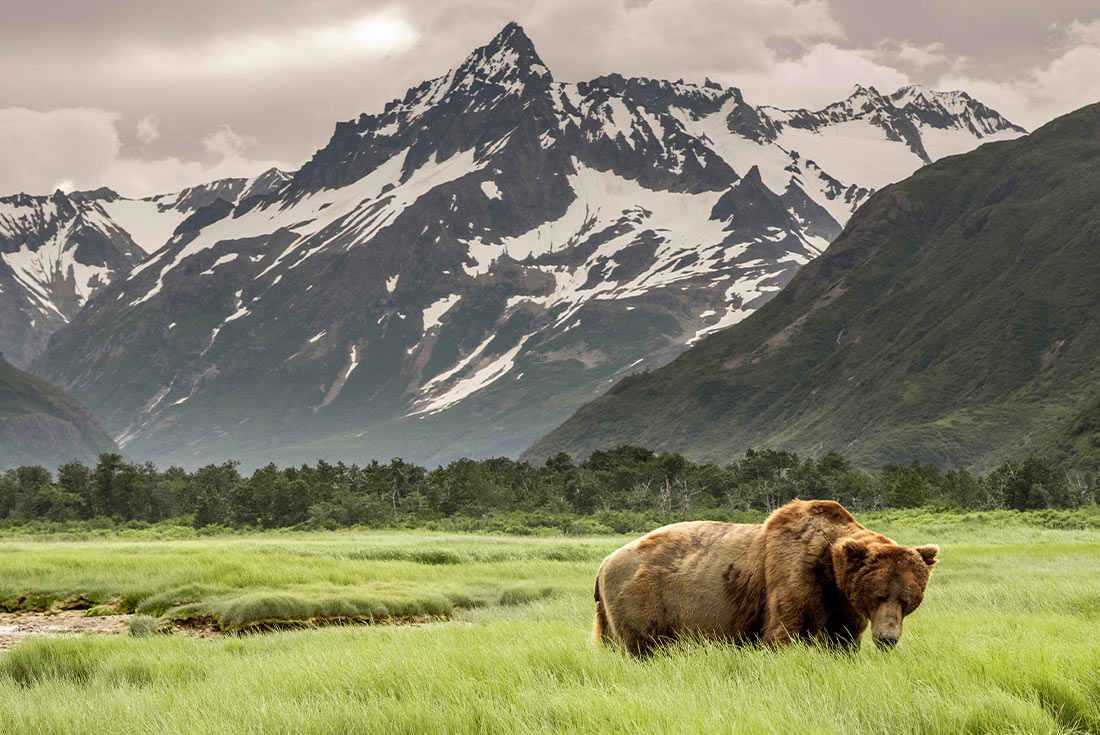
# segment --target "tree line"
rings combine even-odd
[[[641,447],[624,446],[594,453],[579,463],[560,453],[539,466],[504,458],[478,460],[462,459],[432,470],[396,458],[385,464],[374,461],[362,466],[323,462],[282,469],[270,464],[244,476],[235,462],[208,465],[192,472],[174,466],[162,471],[150,463],[133,463],[118,454],[102,454],[94,467],[71,461],[52,473],[40,466],[21,467],[0,474],[0,518],[10,524],[31,521],[67,522],[100,519],[151,524],[173,519],[197,527],[267,528],[423,525],[449,518],[478,518],[507,513],[555,519],[546,525],[561,525],[564,519],[619,512],[736,518],[738,513],[767,512],[796,497],[835,499],[853,511],[927,507],[987,510],[1079,507],[1099,501],[1096,476],[1068,472],[1044,457],[1010,460],[982,475],[962,469],[943,470],[928,463],[888,464],[876,472],[858,469],[837,452],[810,459],[786,451],[752,450],[730,464],[694,463],[677,454],[659,454]]]

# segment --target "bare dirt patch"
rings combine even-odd
[[[126,631],[127,623],[132,616],[124,614],[112,615],[85,616],[84,610],[67,610],[54,613],[30,612],[0,613],[0,651],[5,651],[26,638],[40,636],[54,636],[71,633],[89,633],[103,635],[117,635]]]
[[[413,615],[365,617],[355,616],[324,617],[284,620],[276,619],[252,621],[243,625],[226,628],[220,625],[215,617],[204,615],[175,620],[162,621],[157,630],[160,633],[173,633],[202,638],[212,638],[227,634],[232,635],[253,635],[304,630],[312,630],[327,627],[360,626],[364,625],[379,626],[426,626],[452,621],[451,615]]]
[[[262,634],[336,626],[383,625],[426,626],[450,621],[450,615],[409,615],[408,616],[313,618],[306,620],[279,620],[257,621],[229,630],[223,629],[214,616],[200,616],[179,620],[161,621],[156,632],[163,634],[176,634],[200,638],[215,638],[226,634],[237,635]],[[131,614],[119,614],[86,616],[84,608],[46,613],[35,612],[0,613],[0,652],[7,651],[26,638],[72,634],[119,635],[127,632]]]

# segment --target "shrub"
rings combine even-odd
[[[100,666],[100,657],[96,642],[87,638],[76,638],[54,639],[40,638],[25,641],[0,658],[0,675],[7,676],[23,686],[29,686],[55,680],[60,680],[81,683],[85,683]]]
[[[128,621],[128,632],[131,637],[146,637],[156,632],[158,625],[158,618],[148,615],[136,615]]]
[[[548,598],[555,594],[555,590],[550,587],[545,587],[534,589],[519,587],[514,587],[505,590],[501,593],[499,604],[503,606],[511,606],[524,604]]]

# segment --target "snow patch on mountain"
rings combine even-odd
[[[347,187],[322,190],[293,204],[273,203],[250,211],[232,220],[233,224],[211,235],[206,232],[187,247],[166,270],[187,256],[227,239],[238,239],[248,236],[240,233],[270,234],[283,227],[300,235],[256,277],[261,277],[279,266],[292,254],[298,255],[290,268],[295,268],[337,240],[346,241],[345,249],[367,242],[418,199],[435,188],[484,168],[485,162],[476,162],[474,149],[469,149],[455,154],[442,162],[437,161],[435,151],[429,161],[404,178],[402,173],[406,152],[394,155],[367,175]]]
[[[435,301],[423,310],[423,329],[425,333],[429,331],[440,324],[442,316],[448,312],[451,308],[457,304],[461,297],[457,294],[453,294]]]
[[[812,161],[841,182],[858,182],[863,186],[876,189],[904,177],[924,164],[920,157],[904,146],[888,139],[886,133],[877,127],[855,120],[833,124],[816,131],[788,127],[779,135],[778,142],[784,148],[799,152],[807,161]]]
[[[188,212],[171,209],[161,210],[156,203],[150,199],[135,199],[119,199],[101,204],[112,221],[129,234],[134,243],[145,253],[150,254],[158,250],[165,244],[182,221],[188,216]]]
[[[339,395],[351,374],[359,364],[360,360],[360,350],[359,346],[355,344],[348,345],[348,363],[343,367],[325,396],[320,406],[314,408],[315,412],[322,408],[331,404]]]
[[[524,261],[559,252],[576,245],[584,234],[597,232],[618,224],[626,224],[623,234],[604,243],[581,266],[566,273],[557,268],[545,268],[546,272],[558,274],[558,287],[554,296],[545,302],[548,306],[563,301],[578,302],[583,291],[590,297],[601,292],[614,290],[618,283],[608,279],[589,289],[585,289],[591,269],[601,262],[606,266],[613,254],[635,242],[639,229],[650,229],[666,243],[660,255],[669,256],[673,251],[704,250],[722,240],[724,223],[710,220],[710,213],[720,193],[685,194],[647,189],[636,182],[588,166],[573,158],[574,173],[568,176],[569,187],[576,193],[576,198],[560,218],[543,224],[519,236],[496,241],[479,237],[465,242],[473,265],[463,265],[471,277],[488,273],[495,261],[505,255],[517,261]],[[648,287],[680,279],[677,275],[658,276],[654,271],[635,278],[630,288],[636,293],[644,292]],[[617,290],[614,295],[633,295]]]
[[[923,146],[933,160],[968,152],[974,148],[973,143],[965,137],[960,136],[956,130],[937,128],[922,124],[917,126],[920,133]],[[982,142],[990,142],[1008,140],[1018,137],[1014,131],[998,131],[983,135]]]
[[[21,286],[36,300],[38,308],[43,311],[52,311],[67,322],[68,320],[58,307],[54,304],[47,290],[43,284],[52,279],[52,269],[48,264],[50,256],[46,253],[41,254],[26,247],[22,247],[18,252],[0,254],[0,259],[11,268],[12,274]]]
[[[425,396],[419,400],[416,408],[407,415],[412,416],[438,413],[496,382],[514,368],[516,357],[533,334],[528,334],[521,338],[515,346],[478,369],[471,375],[459,380],[443,392],[431,397]]]
[[[243,291],[240,290],[235,293],[236,311],[224,319],[223,324],[226,324],[248,315],[251,311],[247,307],[243,305],[242,296]]]
[[[696,331],[694,336],[686,342],[691,346],[707,335],[734,325],[741,321],[755,311],[759,303],[763,298],[780,290],[780,285],[765,285],[770,281],[774,281],[774,274],[768,269],[761,270],[736,280],[724,293],[724,300],[728,306],[725,311],[718,319]],[[700,317],[708,317],[714,315],[714,310],[700,313]]]
[[[219,257],[209,268],[201,273],[201,275],[213,275],[214,271],[218,266],[237,260],[241,255],[237,253],[229,253]]]

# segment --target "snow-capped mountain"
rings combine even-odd
[[[259,196],[215,199],[176,224],[164,247],[92,297],[87,307],[58,333],[34,367],[89,403],[127,451],[138,457],[189,464],[235,457],[247,464],[400,456],[421,462],[517,453],[619,377],[663,364],[704,335],[738,322],[777,292],[801,266],[820,253],[869,193],[939,156],[1025,132],[964,94],[905,88],[887,97],[867,88],[819,112],[752,107],[735,88],[608,76],[577,84],[556,81],[520,27],[512,23],[450,73],[417,86],[379,112],[338,124],[330,142],[296,173]]]
[[[171,194],[141,199],[125,199],[108,188],[68,194],[58,191],[50,196],[17,195],[0,198],[0,349],[15,365],[26,365],[44,349],[51,334],[72,318],[94,292],[127,272],[168,241],[176,227],[195,211],[221,198],[234,203],[252,196],[263,195],[289,181],[288,174],[273,169],[252,179],[240,178],[220,180]]]
[[[0,349],[14,364],[23,365],[44,349],[49,335],[68,321],[83,305],[91,293],[142,260],[146,253],[106,214],[101,197],[108,198],[112,193],[102,192],[68,196],[59,191],[51,196],[29,196],[24,194],[0,198]]]
[[[819,456],[834,449],[858,466],[879,468],[888,463],[930,462],[939,467],[990,468],[1026,454],[1055,458],[1090,473],[1100,468],[1100,392],[1095,369],[1100,340],[1095,318],[1100,311],[1100,271],[1096,270],[1097,202],[1100,196],[1100,104],[1093,104],[1055,119],[1024,138],[979,149],[938,162],[881,191],[855,213],[844,231],[820,257],[799,271],[782,293],[741,323],[700,342],[663,368],[621,382],[532,446],[523,456],[536,463],[563,451],[581,457],[596,449],[628,442],[702,461],[726,461],[752,447]]]

